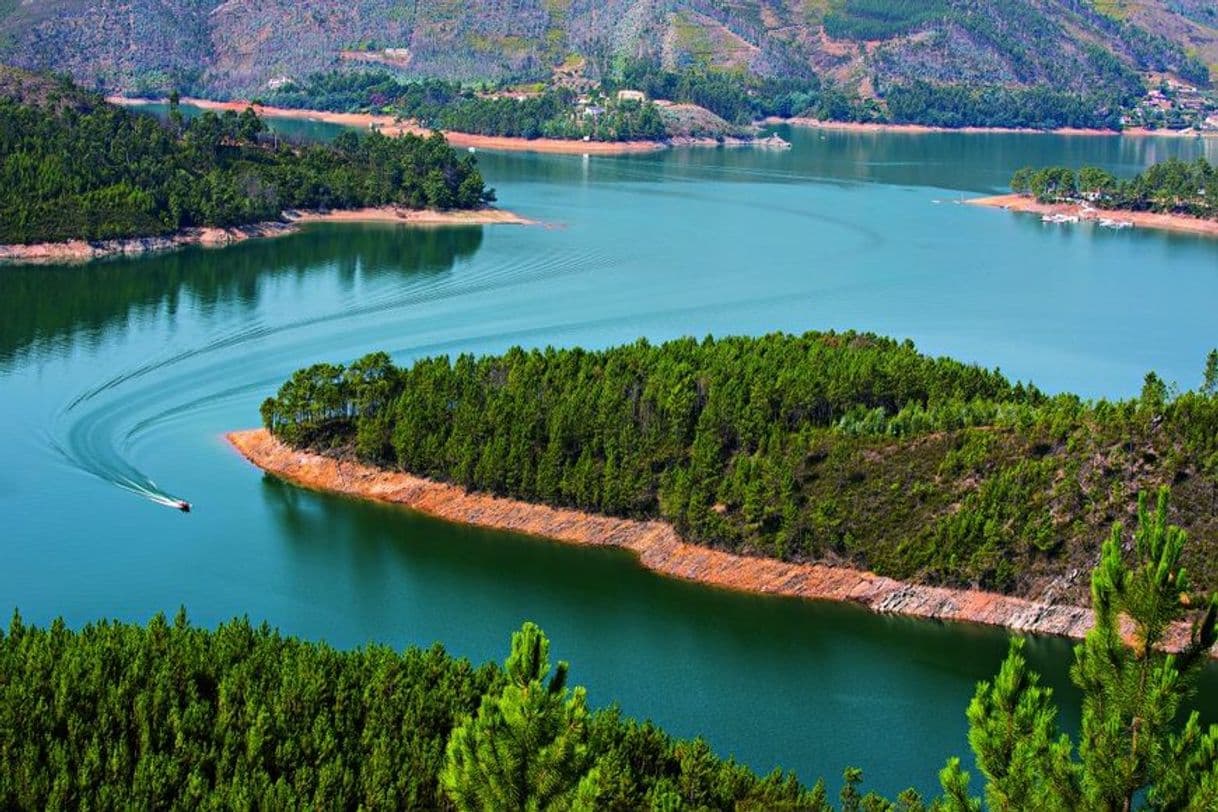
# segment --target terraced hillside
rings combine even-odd
[[[1064,91],[1122,96],[1140,90],[1139,74],[1171,73],[1195,82],[1206,78],[1205,61],[1217,61],[1209,36],[1214,24],[1210,0],[873,0],[490,0],[476,4],[444,0],[67,0],[0,0],[0,61],[67,72],[86,85],[136,94],[175,86],[209,96],[255,95],[320,70],[383,68],[405,75],[493,81],[547,79],[559,65],[578,63],[593,78],[629,58],[652,58],[671,68],[702,65],[772,77],[829,76],[848,89],[883,98],[892,88],[917,80],[948,84],[1038,86]]]

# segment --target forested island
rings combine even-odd
[[[503,668],[455,659],[439,646],[401,651],[373,645],[346,652],[288,637],[239,619],[209,631],[190,625],[181,610],[172,623],[158,615],[145,627],[104,621],[73,632],[60,619],[47,630],[26,626],[16,613],[0,645],[0,807],[20,809],[75,807],[406,808],[481,810],[796,810],[833,812],[823,778],[810,787],[777,768],[763,779],[743,765],[717,757],[703,740],[675,740],[653,724],[624,718],[616,708],[590,710],[583,687],[568,687],[569,664],[551,662],[549,640],[528,621],[514,635]],[[1128,810],[1139,796],[1154,808],[1202,812],[1218,805],[1218,724],[1203,730],[1197,712],[1184,713],[1215,638],[1216,598],[1199,604],[1180,562],[1187,536],[1168,522],[1166,489],[1153,506],[1142,498],[1132,537],[1115,524],[1091,576],[1095,626],[1075,652],[1071,678],[1083,697],[1079,743],[1058,731],[1056,699],[1023,658],[1023,640],[1015,639],[997,677],[979,684],[965,714],[985,800],[992,810]],[[910,788],[891,801],[861,790],[862,770],[846,768],[837,806],[843,812],[979,812],[982,803],[957,757],[938,771],[941,796],[928,800]],[[1190,640],[1175,657],[1158,652],[1166,628],[1189,616],[1196,618]],[[1120,616],[1129,618],[1130,644],[1121,636]]]
[[[261,406],[264,425],[284,442],[497,495],[613,516],[665,520],[693,544],[791,561],[824,561],[868,569],[906,581],[982,588],[1045,601],[1087,602],[1084,574],[1093,562],[1095,540],[1113,520],[1126,515],[1132,493],[1171,483],[1176,493],[1174,518],[1199,539],[1187,563],[1203,590],[1218,583],[1212,545],[1218,525],[1218,353],[1209,356],[1200,389],[1179,393],[1151,372],[1138,399],[1090,402],[1069,394],[1050,396],[992,370],[920,354],[912,344],[855,332],[637,343],[596,352],[578,349],[512,350],[499,357],[426,358],[400,369],[379,353],[348,366],[320,364],[298,372]]]
[[[285,210],[341,210],[393,206],[408,209],[479,209],[494,200],[471,155],[458,156],[439,136],[426,138],[410,135],[392,138],[375,133],[344,133],[329,144],[294,145],[272,138],[254,111],[207,113],[187,121],[174,104],[166,123],[110,104],[61,80],[4,69],[0,83],[0,184],[7,192],[0,201],[0,244],[55,243],[74,240],[97,241],[170,235],[194,228],[226,228],[279,220]]]

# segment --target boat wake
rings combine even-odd
[[[249,402],[283,380],[294,367],[329,350],[350,358],[375,347],[383,347],[392,322],[413,319],[419,307],[443,300],[484,294],[577,273],[591,273],[613,266],[613,258],[594,252],[560,250],[503,262],[468,265],[461,273],[372,275],[371,279],[389,281],[370,290],[356,288],[349,298],[332,302],[319,312],[274,320],[246,319],[213,332],[201,341],[175,347],[114,371],[66,400],[46,430],[47,443],[69,466],[154,504],[189,513],[192,505],[176,493],[160,486],[132,461],[156,448],[163,456],[176,446],[163,435],[190,415],[234,401]],[[421,350],[417,343],[404,350],[410,356]]]
[[[176,509],[185,512],[189,512],[191,503],[159,487],[155,482],[132,467],[116,455],[105,464],[78,454],[74,454],[51,437],[48,444],[71,466],[85,472],[106,483],[145,499],[155,504]]]

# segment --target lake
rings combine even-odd
[[[228,449],[221,434],[258,423],[258,405],[296,368],[321,360],[343,361],[383,348],[401,362],[436,353],[497,352],[515,344],[604,346],[636,339],[853,328],[913,339],[923,350],[977,362],[1048,389],[1105,398],[1135,394],[1149,369],[1187,389],[1198,384],[1206,352],[1218,344],[1218,241],[1188,236],[1043,225],[1037,218],[957,204],[963,197],[1002,190],[1019,165],[1096,163],[1124,175],[1169,156],[1218,158],[1218,141],[1038,136],[857,134],[783,130],[792,150],[699,149],[617,158],[481,153],[480,164],[503,205],[544,225],[411,230],[391,225],[316,225],[287,238],[73,267],[0,267],[0,500],[0,599],[37,624],[61,615],[73,626],[103,617],[139,621],[184,605],[195,622],[209,626],[239,614],[333,645],[442,643],[476,661],[504,658],[510,633],[526,618],[538,621],[597,706],[617,700],[627,714],[652,718],[677,735],[699,735],[762,772],[780,764],[810,781],[824,774],[835,788],[843,766],[862,766],[869,786],[892,794],[909,784],[930,790],[947,755],[967,753],[965,709],[976,682],[994,674],[1008,644],[1003,631],[869,615],[852,607],[741,595],[659,578],[620,551],[583,549],[436,522],[401,510],[304,492],[265,477]],[[1067,700],[1064,724],[1077,725],[1076,697],[1068,685],[1069,643],[1041,638],[1028,646],[1032,661]],[[190,516],[162,507],[139,495],[151,488],[192,500]],[[1213,669],[1199,702],[1209,720],[1218,720]],[[335,128],[287,122],[284,134],[323,138]]]

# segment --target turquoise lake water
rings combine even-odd
[[[0,507],[0,602],[41,624],[61,614],[75,626],[103,616],[139,621],[182,605],[202,625],[242,614],[333,645],[443,643],[474,660],[503,658],[509,633],[525,619],[538,620],[597,705],[617,700],[628,714],[653,718],[678,735],[700,735],[761,771],[781,764],[809,780],[858,764],[876,789],[931,788],[946,756],[966,752],[964,709],[977,681],[993,674],[1007,647],[1003,631],[874,616],[849,607],[740,595],[659,578],[619,551],[582,549],[436,522],[396,509],[307,493],[265,477],[226,448],[221,432],[258,423],[258,403],[298,366],[387,349],[401,362],[434,353],[498,352],[514,344],[602,346],[647,337],[852,328],[911,338],[924,350],[994,366],[1049,390],[1112,398],[1134,394],[1151,368],[1186,388],[1198,383],[1206,351],[1218,344],[1218,241],[1160,233],[1045,226],[1039,219],[957,204],[961,198],[1000,190],[1021,165],[1098,163],[1126,175],[1167,156],[1218,158],[1218,141],[1001,135],[867,135],[787,131],[792,151],[686,150],[620,158],[481,154],[481,166],[505,207],[543,222],[541,226],[412,230],[390,225],[312,226],[296,237],[67,268],[0,268]],[[1078,718],[1066,680],[1070,645],[1048,638],[1031,643],[1030,657],[1067,699],[1066,724]],[[189,498],[196,512],[182,516],[121,487],[124,482]],[[1218,720],[1212,673],[1198,704]],[[285,122],[286,131],[317,138],[332,128]]]

